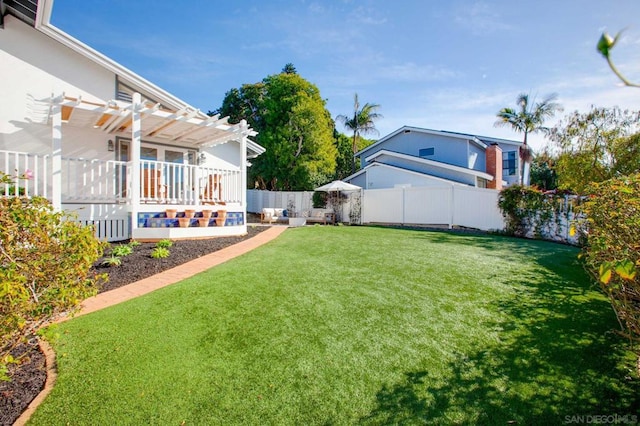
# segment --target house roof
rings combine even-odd
[[[119,79],[130,83],[168,107],[177,110],[185,108],[190,108],[197,111],[202,117],[207,116],[204,113],[189,105],[185,102],[108,57],[71,36],[53,25],[50,22],[54,0],[38,0],[38,8],[35,23],[35,28],[58,42],[117,75]]]
[[[488,137],[456,132],[440,130],[436,130],[407,126],[403,126],[397,130],[378,140],[378,141],[354,154],[356,156],[360,156],[364,153],[380,145],[399,134],[407,132],[414,132],[433,135],[445,136],[469,141],[475,144],[481,148],[486,149],[488,145],[495,143],[500,143],[516,145],[518,146],[523,143],[511,140]]]
[[[35,11],[33,26],[38,30],[58,42],[116,75],[119,80],[125,81],[159,102],[158,104],[143,103],[143,135],[175,142],[179,141],[199,147],[211,146],[239,138],[240,134],[254,137],[257,133],[247,127],[246,123],[233,125],[229,124],[226,118],[210,117],[130,70],[52,25],[50,21],[54,0],[15,0],[9,3],[21,3],[30,4],[31,12]],[[108,133],[126,131],[131,124],[127,118],[131,115],[132,104],[120,101],[112,100],[92,104],[81,99],[63,96],[43,100],[49,104],[58,102],[62,109],[63,120],[71,125],[88,126],[99,128]],[[248,158],[252,158],[264,153],[265,149],[255,142],[247,139]]]
[[[400,159],[422,165],[426,165],[430,167],[453,171],[457,173],[464,174],[489,180],[494,180],[493,176],[484,172],[479,171],[436,161],[413,156],[396,152],[385,150],[380,150],[365,159],[367,162],[371,162],[382,156],[388,156]]]
[[[469,186],[469,185],[457,182],[447,179],[431,175],[427,173],[423,173],[393,165],[386,164],[382,163],[372,163],[355,173],[349,176],[344,179],[346,181],[353,179],[360,175],[364,173],[369,169],[375,167],[379,167],[391,169],[400,171],[418,176],[427,177],[450,185]]]

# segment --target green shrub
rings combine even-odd
[[[328,194],[325,192],[314,192],[312,198],[312,202],[313,208],[325,208],[327,204]]]
[[[121,257],[130,255],[133,251],[133,248],[129,245],[120,245],[113,247],[113,248],[111,252],[112,256]]]
[[[102,277],[92,272],[92,266],[102,254],[104,245],[95,238],[93,229],[79,224],[66,214],[55,211],[45,198],[0,197],[0,367],[7,355],[20,342],[35,335],[38,329],[57,315],[72,310],[84,299],[95,294],[98,282]]]
[[[162,240],[161,240],[156,243],[156,247],[161,248],[166,248],[166,249],[170,248],[173,244],[171,240],[169,239],[164,239]]]
[[[567,218],[560,217],[563,212],[566,217],[570,213],[564,206],[565,200],[563,196],[545,194],[535,187],[512,185],[502,190],[499,195],[498,204],[505,220],[505,234],[523,237],[530,236],[537,238],[545,238],[556,239],[553,234],[559,230],[562,220]]]
[[[141,242],[135,240],[131,240],[128,244],[129,246],[133,248],[134,247],[140,246],[141,244]]]
[[[114,255],[111,256],[106,258],[102,261],[102,265],[109,266],[119,266],[123,263],[121,257]]]
[[[610,300],[625,334],[631,339],[640,340],[640,276],[636,273],[640,266],[640,173],[626,177],[618,178],[600,183],[592,184],[589,188],[589,199],[580,207],[586,218],[579,226],[586,237],[586,243],[583,255],[587,268],[598,281]]]
[[[156,247],[152,250],[151,255],[151,257],[155,259],[167,258],[170,254],[169,250],[167,248],[163,247]]]

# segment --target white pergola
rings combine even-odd
[[[246,188],[246,172],[247,158],[252,158],[263,153],[265,149],[248,138],[258,134],[243,120],[237,124],[229,124],[227,117],[221,118],[217,115],[210,117],[196,109],[185,107],[177,111],[168,110],[159,104],[143,101],[139,93],[134,93],[130,103],[117,100],[103,101],[93,101],[85,100],[80,97],[69,97],[64,94],[33,102],[41,108],[34,108],[34,118],[38,121],[51,124],[52,135],[52,201],[54,208],[61,209],[62,141],[62,123],[73,126],[98,129],[107,134],[131,133],[131,163],[135,170],[140,167],[140,146],[143,138],[151,138],[162,143],[179,143],[199,149],[235,141],[241,144],[241,164],[244,169],[242,175],[242,185]],[[132,213],[136,218],[140,195],[140,174],[132,173]]]

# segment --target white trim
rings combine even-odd
[[[115,74],[120,78],[127,80],[137,86],[142,90],[163,103],[177,110],[184,108],[195,109],[183,101],[167,92],[144,78],[73,37],[51,24],[50,21],[53,4],[53,0],[39,0],[38,10],[36,16],[35,28],[51,38]],[[198,110],[202,118],[207,115]]]
[[[422,164],[469,175],[476,177],[481,177],[491,181],[495,178],[492,175],[482,172],[458,166],[448,164],[432,160],[425,159],[405,154],[384,150],[380,150],[370,156],[365,158],[365,161],[370,162],[380,156],[385,155]]]
[[[453,185],[465,187],[472,187],[474,186],[439,177],[426,173],[418,172],[410,170],[405,169],[400,167],[386,164],[382,163],[374,163],[367,166],[356,174],[367,172],[369,168],[378,167],[386,168],[410,174],[421,177],[424,177],[438,181],[448,185]],[[345,182],[348,178],[345,178]]]
[[[51,126],[52,134],[52,164],[52,206],[55,210],[60,211],[62,204],[62,122],[61,113],[62,109],[60,105],[53,105],[51,109],[52,127]]]
[[[131,132],[131,148],[130,152],[131,164],[131,199],[132,233],[138,228],[138,215],[141,195],[140,190],[141,182],[140,169],[141,129],[141,118],[140,109],[142,108],[141,101],[141,95],[137,92],[133,94],[132,100],[131,117],[132,121]]]

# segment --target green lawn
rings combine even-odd
[[[626,342],[610,331],[618,326],[607,300],[594,289],[577,261],[578,250],[566,246],[494,236],[472,236],[367,227],[307,227],[288,230],[274,242],[195,277],[140,298],[60,325],[56,349],[60,374],[54,390],[32,419],[33,424],[159,424],[163,425],[256,424],[508,424],[560,424],[578,415],[635,414],[640,409],[639,382],[632,372],[633,359],[624,350]]]

